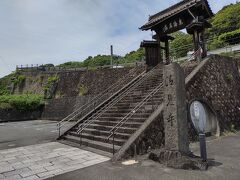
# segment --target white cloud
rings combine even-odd
[[[148,20],[148,15],[153,14],[179,1],[177,0],[164,1],[162,0],[130,0],[126,1],[120,0],[0,0],[0,20],[1,24],[0,33],[0,77],[15,69],[15,65],[26,64],[34,64],[51,63],[58,64],[70,60],[82,60],[91,55],[92,56],[99,54],[109,54],[109,45],[113,44],[115,53],[122,55],[130,51],[138,48],[141,40],[151,38],[151,32],[141,32],[137,29]],[[230,0],[226,0],[216,3],[212,0],[211,4],[214,10],[221,8],[219,4],[228,4]]]

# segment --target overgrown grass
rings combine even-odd
[[[24,111],[31,110],[36,110],[43,106],[44,104],[43,97],[39,95],[27,94],[23,95],[4,95],[0,96],[0,109],[15,109]]]

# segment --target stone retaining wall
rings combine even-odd
[[[4,110],[0,109],[0,122],[9,122],[18,121],[35,120],[40,119],[41,115],[41,110],[31,111],[22,111],[14,109]]]
[[[190,74],[191,78],[187,80],[186,85],[188,102],[195,99],[205,102],[211,106],[215,111],[218,116],[220,116],[220,127],[222,132],[224,129],[239,128],[240,126],[240,79],[238,66],[236,60],[232,58],[215,55],[199,65],[200,68],[196,70],[196,69]]]
[[[43,110],[43,112],[41,117],[42,119],[51,120],[57,120],[57,121],[61,120],[70,114],[76,109],[80,107],[92,99],[93,96],[84,96],[82,97],[72,97],[56,99],[48,100]]]
[[[100,93],[123,77],[127,75],[131,72],[136,75],[140,74],[146,68],[143,66],[139,66],[134,68],[129,67],[112,69],[113,68],[81,71],[70,71],[48,72],[35,71],[25,72],[20,72],[20,74],[24,75],[26,78],[22,84],[15,86],[14,90],[14,94],[22,94],[26,93],[39,94],[44,94],[44,90],[48,82],[49,78],[55,76],[60,77],[55,90],[54,98],[75,97],[89,95],[95,95]]]

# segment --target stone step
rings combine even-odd
[[[130,99],[132,98],[127,99],[123,99],[116,104],[126,104],[139,103],[143,101],[146,97],[140,97],[137,99]],[[158,102],[162,100],[162,97],[155,97],[157,98],[153,97],[148,97],[150,98],[146,101],[151,103],[152,102]]]
[[[83,138],[82,138],[80,143],[80,138],[75,136],[69,135],[69,134],[63,137],[66,140],[76,143],[87,146],[98,149],[104,151],[111,152],[109,153],[113,152],[113,146],[112,144],[96,141]],[[117,152],[121,147],[122,146],[115,145],[115,152]]]
[[[122,117],[100,117],[96,119],[99,121],[106,121],[111,123],[114,122],[112,123],[120,122],[124,117],[124,116]],[[139,123],[143,123],[150,115],[149,113],[149,116],[144,118],[140,117],[135,117],[131,116],[128,120],[128,122]]]
[[[105,131],[101,130],[101,131],[95,129],[87,128],[82,131],[85,133],[86,133],[99,136],[109,136],[109,131]],[[126,133],[115,132],[116,137],[120,137],[118,138],[127,140],[131,135],[131,132],[130,134]]]
[[[71,131],[68,134],[72,136],[78,137],[79,139],[79,141],[81,141],[80,138],[81,137],[85,139],[101,142],[111,144],[113,143],[113,140],[111,136],[108,140],[108,138],[109,134],[110,135],[109,133],[108,136],[103,136],[99,136],[86,133],[83,132],[82,134],[79,134],[75,132]],[[115,134],[114,139],[114,143],[119,146],[122,146],[125,142],[126,140],[118,138]]]
[[[127,111],[133,110],[136,106],[136,104],[130,104],[126,105],[120,105],[114,106],[108,109],[111,110],[115,110],[113,111],[120,110],[129,110]],[[156,107],[156,106],[160,105],[162,101],[160,101],[153,104],[151,103],[148,103],[143,106],[139,108],[139,112],[141,109],[141,111],[148,110],[152,110],[152,106]]]
[[[129,111],[124,113],[119,113],[121,112],[117,111],[110,113],[112,112],[107,111],[101,114],[101,116],[97,119],[107,118],[115,120],[113,119],[117,118],[118,120],[119,116],[121,119],[121,117],[125,117],[127,115],[132,112],[131,108]],[[150,112],[148,113],[137,111],[131,116],[134,118],[141,118],[145,119],[145,118],[149,117],[150,113]]]
[[[121,102],[121,101],[114,105],[114,106],[119,108],[120,107],[125,107],[130,109],[134,109],[141,101],[142,103],[142,100],[139,101],[130,103],[128,102]],[[148,102],[147,102],[142,106],[143,108],[146,104],[146,106],[151,105],[161,104],[162,100],[162,98],[157,99],[153,100],[149,99]]]
[[[123,97],[122,100],[122,101],[129,100],[138,100],[139,98],[143,99],[149,95],[150,93],[151,92],[147,93],[142,93],[144,94],[139,93],[139,95],[131,95],[129,94]],[[163,96],[163,92],[158,93],[154,94],[154,96],[152,97],[157,98],[161,98]]]
[[[158,82],[156,82],[152,84],[146,85],[144,85],[138,86],[131,90],[140,91],[148,91],[146,90],[150,91],[150,90],[155,88],[153,87],[156,87],[161,84],[162,81]]]
[[[114,127],[112,126],[108,126],[96,124],[90,124],[86,127],[92,129],[95,129],[99,131],[109,131]],[[130,127],[120,127],[118,130],[118,132],[123,133],[131,134],[135,132],[138,128]]]
[[[141,81],[141,84],[130,86],[126,89],[129,89],[112,98],[112,100],[105,104],[90,115],[90,117],[86,118],[84,123],[80,125],[76,126],[69,131],[63,138],[67,141],[88,146],[92,148],[110,153],[114,150],[112,146],[113,140],[112,138],[108,139],[111,129],[117,125],[121,125],[123,126],[119,127],[115,133],[115,142],[114,140],[115,148],[115,152],[121,148],[121,147],[129,138],[143,123],[151,114],[153,112],[152,107],[157,106],[161,104],[163,100],[163,89],[159,92],[141,106],[138,111],[131,115],[123,124],[118,123],[135,108],[143,100],[157,87],[163,82],[163,72],[162,67],[154,70],[154,72],[146,77],[138,78],[142,80],[135,82],[138,83]],[[80,136],[77,132],[78,128],[84,127],[84,128]]]
[[[132,110],[128,109],[118,109],[116,108],[112,109],[113,108],[109,109],[106,111],[104,112],[109,113],[117,113],[115,112],[122,113],[128,113]],[[146,113],[152,113],[152,111],[150,110],[141,110],[143,111],[139,111],[137,112]]]
[[[101,120],[92,120],[90,121],[92,125],[97,125],[108,126],[112,127],[118,124],[119,121],[109,121],[105,120],[107,121]],[[142,122],[132,122],[131,119],[132,118],[128,119],[128,121],[123,124],[122,127],[137,128],[140,126],[141,126]],[[86,123],[83,123],[83,127],[85,124]]]

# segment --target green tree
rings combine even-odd
[[[144,48],[140,48],[136,51],[132,51],[126,54],[123,59],[124,59],[125,63],[130,63],[143,60],[145,55],[145,53]]]
[[[179,31],[177,32],[172,34],[172,35],[175,39],[174,40],[170,42],[170,52],[173,56],[177,58],[186,56],[189,51],[193,50],[193,43],[192,36],[183,32]]]
[[[240,42],[240,29],[237,30],[225,33],[220,35],[218,39],[221,41],[222,41],[229,44],[236,44]]]
[[[209,32],[211,36],[215,36],[214,35],[218,36],[224,33],[228,32],[233,31],[240,28],[240,2],[235,3],[237,4],[231,4],[224,7],[211,19],[212,27]]]

